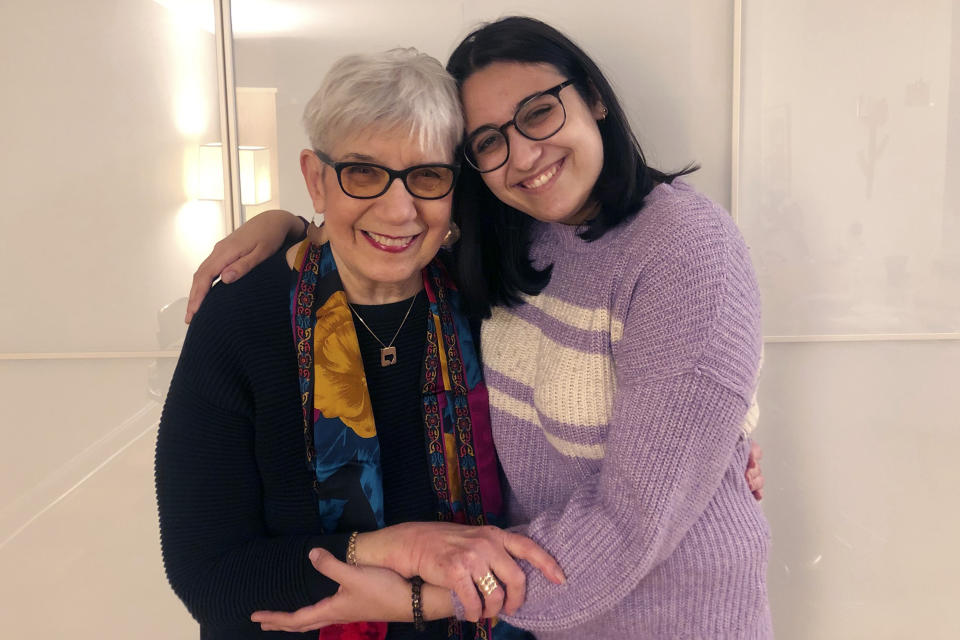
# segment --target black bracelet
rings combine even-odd
[[[420,631],[424,631],[425,629],[422,606],[421,595],[421,590],[424,583],[423,579],[419,576],[415,576],[411,579],[412,593],[412,600],[413,622],[415,630]]]

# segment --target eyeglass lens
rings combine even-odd
[[[518,132],[531,140],[543,140],[557,133],[565,122],[565,111],[557,95],[544,93],[534,97],[520,107],[515,116],[513,123]],[[468,159],[479,171],[489,171],[497,168],[506,162],[509,152],[508,143],[503,131],[489,127],[476,133],[467,141]]]
[[[365,164],[346,164],[341,167],[340,176],[341,186],[347,195],[360,198],[376,197],[387,190],[391,176],[383,167]],[[443,197],[451,190],[455,175],[453,169],[439,165],[418,167],[414,168],[402,176],[406,189],[414,196],[426,199],[435,199]]]

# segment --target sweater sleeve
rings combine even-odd
[[[311,548],[321,546],[342,558],[346,543],[346,535],[274,535],[266,528],[261,483],[256,459],[252,412],[235,398],[243,398],[244,380],[230,338],[231,332],[219,330],[212,317],[219,314],[217,301],[210,299],[192,323],[161,417],[156,450],[155,475],[163,560],[170,584],[199,623],[222,627],[252,625],[248,617],[258,609],[292,611],[333,594],[338,585],[314,570],[307,556]]]
[[[301,232],[286,236],[280,250],[284,252],[296,244],[304,240],[307,236],[307,230],[312,222],[303,216],[296,216],[304,227]]]
[[[668,557],[706,509],[733,460],[754,385],[760,349],[759,294],[746,251],[738,234],[721,223],[698,231],[691,246],[675,246],[637,271],[624,312],[624,335],[613,347],[617,384],[600,469],[577,488],[567,502],[536,515],[530,523],[516,527],[552,553],[566,573],[568,583],[557,587],[526,565],[527,599],[516,615],[502,617],[510,623],[533,631],[572,628],[602,615],[633,591],[654,568]]]

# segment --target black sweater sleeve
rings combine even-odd
[[[303,226],[303,230],[292,237],[289,236],[285,239],[279,253],[283,253],[296,244],[304,240],[307,236],[307,230],[312,222],[303,216],[295,216],[299,219]]]
[[[258,627],[248,620],[252,612],[259,609],[292,611],[335,593],[337,585],[314,570],[308,558],[309,549],[319,545],[343,558],[347,534],[321,535],[297,414],[295,361],[284,302],[286,295],[283,267],[275,258],[236,284],[216,287],[192,323],[168,395],[159,427],[155,471],[163,559],[170,585],[205,629],[204,637],[220,636],[213,629],[230,630],[228,637],[256,637]]]

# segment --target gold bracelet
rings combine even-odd
[[[353,566],[358,566],[358,563],[356,555],[356,544],[359,533],[358,531],[353,531],[348,540],[346,555],[346,563]]]

